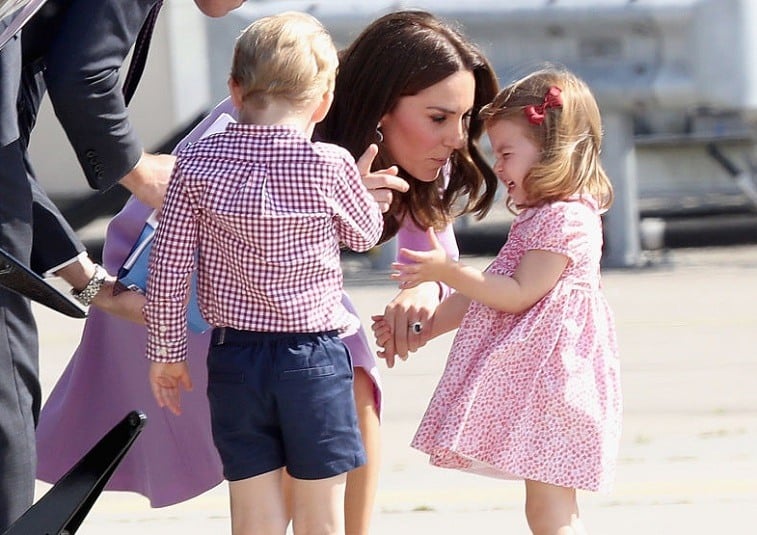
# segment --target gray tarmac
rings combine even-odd
[[[611,494],[580,493],[579,498],[583,519],[591,535],[755,533],[754,521],[757,501],[757,245],[718,248],[680,249],[652,254],[646,267],[603,271],[604,290],[615,312],[620,341],[625,404],[624,427],[616,486]],[[451,334],[434,341],[394,369],[382,369],[384,385],[383,460],[374,520],[374,535],[490,533],[526,534],[523,483],[499,480],[430,467],[425,456],[407,446],[444,365]],[[196,498],[175,506],[151,510],[145,498],[131,493],[104,492],[77,533],[85,535],[230,533],[226,488],[223,484]],[[41,336],[41,377],[47,394],[77,345],[83,323],[36,306]],[[385,274],[369,270],[364,258],[345,259],[346,286],[366,324],[371,314],[379,312],[396,291]],[[491,257],[472,257],[463,260],[483,268]],[[44,493],[50,485],[38,484],[38,496]]]

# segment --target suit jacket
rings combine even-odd
[[[56,115],[68,138],[91,188],[103,190],[112,186],[136,165],[143,149],[130,123],[121,88],[119,73],[145,19],[156,0],[49,0],[22,30],[23,69],[18,101],[18,117],[21,142],[27,147],[43,94],[47,91]],[[32,190],[34,198],[34,238],[31,262],[32,269],[41,273],[74,257],[84,249],[76,234],[37,183],[32,179]],[[30,177],[35,176],[27,155],[26,164]]]
[[[32,196],[24,167],[23,148],[18,139],[19,135],[16,106],[20,76],[21,55],[20,40],[13,37],[0,51],[0,246],[17,258],[28,263],[31,249]],[[0,32],[9,21],[0,21]]]

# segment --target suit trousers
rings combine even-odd
[[[35,429],[41,398],[38,370],[38,344],[36,327],[29,300],[4,288],[0,288],[0,532],[17,519],[33,502],[36,462]],[[32,245],[32,191],[24,164],[24,149],[18,138],[16,112],[16,97],[20,72],[20,48],[18,39],[12,39],[0,52],[0,193],[0,246],[24,262],[29,263]],[[5,25],[0,21],[0,31]]]

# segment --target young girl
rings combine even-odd
[[[427,233],[433,249],[427,252],[401,250],[413,264],[394,264],[394,277],[404,288],[429,280],[443,281],[457,291],[444,301],[425,325],[415,326],[437,336],[459,326],[445,370],[411,446],[429,454],[433,465],[505,478],[526,480],[526,517],[533,534],[582,534],[575,489],[606,490],[612,485],[621,426],[621,398],[618,354],[612,314],[600,290],[600,264],[602,233],[600,216],[612,201],[612,187],[600,163],[601,122],[597,104],[585,83],[567,71],[549,69],[538,71],[508,86],[481,112],[496,159],[494,169],[508,193],[507,205],[517,213],[506,244],[484,273],[447,257],[432,232]],[[391,342],[392,333],[382,316],[376,316],[373,328],[379,347]]]

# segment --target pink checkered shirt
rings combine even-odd
[[[345,329],[357,320],[341,305],[343,275],[340,266],[340,244],[360,252],[373,248],[380,236],[383,222],[379,206],[365,188],[352,156],[345,149],[329,144],[312,142],[301,132],[291,127],[229,124],[226,131],[204,138],[180,152],[167,192],[150,259],[146,306],[144,312],[148,328],[147,357],[154,361],[175,362],[186,358],[186,308],[190,275],[196,267],[199,306],[207,322],[214,327],[226,326],[242,330],[273,332],[316,332]]]

